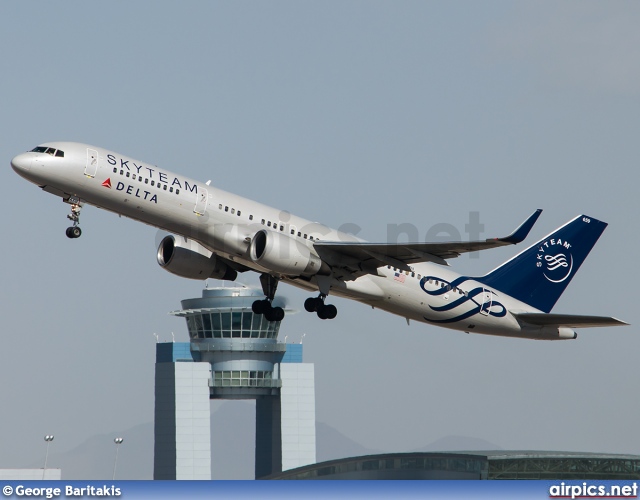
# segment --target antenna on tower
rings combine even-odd
[[[157,333],[154,332],[153,334],[156,338],[156,343],[159,343],[159,338],[157,334]]]
[[[175,343],[175,339],[174,332],[171,332],[172,338],[172,342]]]
[[[303,342],[303,340],[306,335],[306,333],[303,333],[302,338],[301,336],[300,344],[304,343]]]

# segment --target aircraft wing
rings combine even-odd
[[[379,243],[318,241],[314,243],[314,247],[322,259],[330,265],[375,274],[378,267],[385,265],[389,265],[406,271],[410,270],[408,264],[429,261],[443,265],[448,265],[446,259],[454,258],[464,253],[517,244],[524,240],[537,220],[542,210],[538,209],[530,216],[512,233],[506,237],[466,242],[462,241],[438,243]]]
[[[559,314],[533,313],[512,313],[517,319],[533,325],[544,326],[552,326],[574,328],[602,327],[613,326],[621,326],[628,325],[628,323],[612,317],[581,315]]]

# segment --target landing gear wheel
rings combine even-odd
[[[278,322],[283,320],[285,315],[284,309],[280,307],[271,307],[263,313],[267,320],[271,322]]]
[[[275,321],[275,319],[273,309],[267,309],[263,314],[266,320],[270,322]]]
[[[311,297],[306,299],[304,303],[304,307],[307,312],[316,312],[318,309],[322,304],[322,300],[318,297]]]
[[[337,309],[335,305],[330,304],[324,306],[325,308],[325,313],[327,317],[327,319],[334,319],[337,315]]]
[[[285,316],[285,312],[283,308],[279,307],[274,307],[272,310],[274,318],[275,318],[274,321],[281,321],[283,320]]]
[[[334,319],[337,315],[337,309],[334,305],[330,304],[322,304],[317,310],[317,315],[320,319],[324,320],[329,319]]]
[[[265,300],[257,300],[253,302],[252,307],[252,311],[256,314],[265,314],[271,307],[271,305],[268,300],[264,299]]]
[[[328,319],[327,311],[327,307],[323,304],[322,306],[317,309],[317,315],[320,319],[324,320]]]
[[[66,229],[66,236],[69,238],[73,239],[78,238],[81,236],[82,232],[80,227],[76,226],[73,226]]]

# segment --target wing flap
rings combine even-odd
[[[614,317],[582,315],[560,314],[532,313],[511,313],[519,320],[532,325],[543,326],[552,326],[574,328],[607,327],[610,326],[623,326],[629,324]]]

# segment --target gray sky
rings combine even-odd
[[[8,467],[44,454],[43,435],[54,433],[58,450],[70,449],[91,436],[153,420],[154,331],[164,340],[187,340],[185,321],[165,314],[180,307],[180,299],[200,296],[203,283],[183,280],[161,270],[155,261],[156,229],[89,207],[82,212],[83,238],[66,239],[68,206],[18,177],[8,165],[13,156],[49,140],[71,140],[102,146],[335,227],[354,222],[367,240],[385,240],[389,223],[415,224],[422,240],[434,223],[450,223],[463,233],[471,211],[479,211],[485,237],[506,235],[537,207],[545,210],[526,245],[582,212],[611,224],[553,312],[612,315],[636,324],[633,285],[640,279],[633,252],[638,246],[638,117],[640,113],[640,5],[636,2],[212,2],[1,2],[0,6],[3,78],[0,82],[0,155],[5,163],[0,175],[4,195],[0,306],[3,421],[0,431],[0,466]],[[577,341],[548,343],[467,335],[405,320],[337,298],[338,319],[325,323],[306,313],[288,317],[281,331],[296,341],[305,333],[305,357],[316,364],[316,417],[368,448],[402,452],[453,434],[481,438],[507,449],[545,449],[640,453],[638,385],[640,340],[636,327],[582,330]],[[453,268],[472,275],[483,274],[518,251],[509,247],[451,261]],[[300,310],[306,294],[284,285],[280,290]],[[244,283],[257,284],[256,276],[241,276]]]

